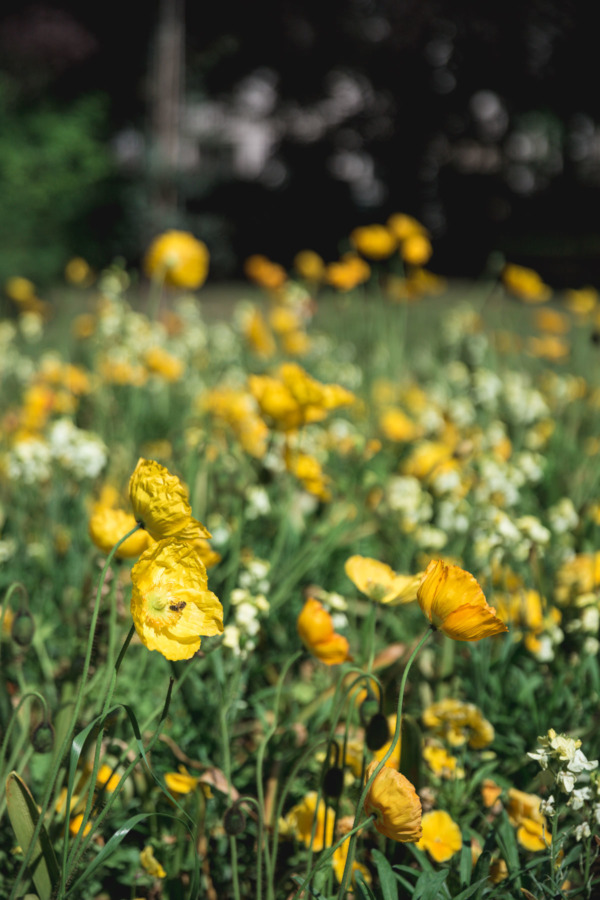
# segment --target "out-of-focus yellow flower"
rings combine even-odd
[[[285,354],[296,357],[301,357],[306,355],[310,349],[311,343],[309,336],[304,330],[297,330],[284,333],[281,338],[282,348]]]
[[[381,761],[386,755],[391,747],[397,723],[397,714],[392,714],[387,717],[388,732],[390,736],[388,740],[380,747],[372,752],[376,761]],[[400,735],[393,752],[388,758],[385,763],[385,767],[399,771],[401,758],[401,735]]]
[[[170,230],[155,238],[148,249],[144,262],[144,270],[151,279],[158,281],[164,279],[164,283],[173,287],[193,290],[198,288],[206,281],[209,265],[209,253],[205,244],[197,239],[189,232]]]
[[[595,592],[600,584],[600,552],[578,554],[562,563],[556,577],[557,585],[554,596],[559,604],[564,605],[581,595]]]
[[[349,848],[350,839],[349,838],[333,853],[332,863],[332,867],[337,880],[341,884],[346,864]],[[354,859],[352,865],[352,871],[351,875],[352,881],[354,881],[355,873],[360,872],[364,880],[367,884],[371,884],[372,880],[372,876],[366,866],[358,862]]]
[[[458,766],[458,759],[452,755],[442,746],[437,743],[430,743],[425,746],[423,750],[423,757],[433,772],[437,775],[447,779],[461,779],[465,777],[464,769]]]
[[[535,852],[543,851],[549,847],[552,841],[551,836],[547,828],[546,819],[540,811],[541,798],[536,795],[526,793],[512,787],[508,792],[507,812],[511,823],[517,830],[517,839],[525,849]]]
[[[350,241],[358,252],[369,259],[377,261],[386,259],[392,255],[397,247],[397,241],[394,235],[389,229],[382,225],[377,224],[355,228],[350,235]]]
[[[257,458],[262,458],[266,453],[269,434],[269,429],[257,412],[257,403],[254,397],[247,391],[231,387],[224,386],[215,388],[204,396],[201,404],[212,413],[215,417],[228,425],[234,432],[241,444],[245,452]]]
[[[554,335],[547,335],[542,337],[531,336],[527,342],[527,349],[530,354],[535,357],[545,359],[554,362],[564,361],[568,357],[571,348],[569,342]]]
[[[507,864],[503,858],[492,859],[490,866],[488,878],[494,884],[498,884],[507,878],[509,874]]]
[[[448,467],[458,467],[458,461],[453,458],[454,446],[439,441],[424,441],[414,446],[409,455],[403,462],[401,468],[402,473],[419,479],[423,481],[435,476]]]
[[[140,853],[140,862],[144,870],[151,876],[157,878],[165,878],[167,873],[163,867],[154,856],[154,851],[151,845],[147,845]]]
[[[141,386],[146,383],[148,376],[148,372],[146,367],[134,362],[118,354],[115,355],[109,354],[100,358],[98,368],[100,375],[107,383],[111,384]]]
[[[423,234],[415,234],[406,238],[400,245],[400,253],[404,261],[413,266],[423,267],[429,260],[433,252],[433,249],[427,236]]]
[[[81,257],[72,257],[65,266],[65,278],[69,284],[86,286],[91,283],[92,277],[92,271],[89,265],[85,259]]]
[[[90,537],[94,543],[103,553],[108,554],[119,540],[136,526],[136,521],[133,515],[122,510],[106,506],[96,508],[90,518],[88,528]],[[133,558],[138,556],[147,549],[152,539],[146,531],[140,529],[133,534],[115,551],[118,558]]]
[[[156,541],[176,535],[189,538],[211,538],[210,534],[205,527],[191,516],[191,507],[188,500],[187,493],[179,479],[156,461],[140,458],[129,482],[129,494],[135,519]]]
[[[247,277],[260,286],[274,291],[282,287],[287,279],[287,276],[284,268],[278,264],[271,261],[266,257],[260,254],[256,254],[247,258],[244,264],[244,271]]]
[[[545,308],[540,309],[536,309],[534,313],[534,323],[538,330],[558,335],[566,334],[571,328],[571,319],[566,315],[556,310]]]
[[[131,611],[137,634],[148,649],[157,650],[170,660],[190,659],[200,647],[201,637],[219,635],[223,630],[223,609],[217,596],[207,589],[206,570],[197,547],[193,542],[175,539],[159,541],[144,553],[131,571],[132,585]]]
[[[326,281],[337,290],[344,292],[350,291],[369,280],[371,273],[369,265],[360,257],[356,254],[345,254],[338,262],[330,263],[326,268]]]
[[[588,286],[578,290],[573,289],[566,292],[565,301],[567,308],[577,316],[585,317],[594,311],[598,304],[599,293],[594,287]]]
[[[445,634],[455,640],[476,641],[508,631],[507,627],[495,614],[496,610],[488,605],[482,590],[474,577],[469,573],[457,566],[447,565],[441,560],[432,561],[427,568],[417,591],[417,599],[421,608],[431,623]]]
[[[118,773],[113,771],[113,767],[104,763],[98,771],[96,782],[96,787],[103,790],[108,793],[113,793],[116,789],[120,781],[120,776]]]
[[[379,426],[385,437],[389,440],[399,443],[408,443],[413,441],[420,437],[422,433],[422,429],[400,409],[396,408],[391,408],[384,412],[379,419]]]
[[[423,573],[415,575],[401,575],[392,570],[390,566],[375,559],[354,555],[345,562],[345,572],[355,586],[372,600],[389,605],[395,605],[411,602],[416,599],[418,587]]]
[[[491,779],[484,779],[481,786],[481,794],[483,803],[486,808],[492,807],[500,797],[502,793],[502,788]]]
[[[351,392],[336,384],[323,384],[314,379],[297,363],[285,363],[278,370],[278,377],[263,375],[250,375],[248,382],[251,393],[255,398],[264,416],[273,420],[276,427],[284,431],[292,431],[303,425],[324,420],[329,411],[354,402],[355,398]]]
[[[423,815],[422,822],[423,835],[417,844],[418,849],[427,851],[436,862],[445,862],[462,849],[462,836],[458,824],[452,819],[448,813],[442,810],[433,810]]]
[[[84,313],[75,317],[72,324],[72,333],[75,338],[79,340],[87,339],[93,335],[96,327],[96,319],[92,314]]]
[[[69,830],[72,836],[76,836],[80,832],[85,814],[81,813],[70,819],[69,826]],[[92,826],[91,821],[88,821],[83,830],[83,837],[87,836],[91,830]]]
[[[426,228],[416,219],[408,215],[400,213],[395,213],[387,221],[387,226],[395,236],[398,242],[402,242],[415,235],[428,235]]]
[[[323,280],[325,273],[325,265],[323,260],[316,252],[309,250],[304,250],[296,254],[293,261],[294,268],[302,278],[309,282],[317,283]]]
[[[325,475],[319,462],[314,456],[294,450],[287,447],[285,453],[285,461],[287,470],[297,477],[306,491],[324,502],[329,502],[332,496],[329,487],[330,479]]]
[[[8,297],[17,303],[23,303],[35,297],[35,286],[30,280],[20,276],[13,276],[6,281],[4,285],[4,291]]]
[[[347,639],[335,631],[332,618],[320,602],[310,596],[306,601],[297,620],[297,630],[300,638],[307,649],[320,660],[329,666],[339,664],[349,659],[349,645]]]
[[[319,852],[326,846],[330,846],[333,842],[333,837],[335,814],[334,809],[327,809],[325,803],[322,798],[317,809],[317,792],[309,792],[302,801],[293,807],[287,814],[282,822],[280,831],[283,836],[293,836],[308,847],[311,843],[311,837],[316,810],[316,823],[314,839],[312,845],[314,851]]]
[[[511,264],[506,264],[502,274],[502,280],[507,290],[515,296],[527,303],[541,303],[546,301],[551,297],[552,291],[550,287],[544,283],[538,273],[529,268]]]
[[[289,307],[282,305],[276,305],[269,311],[269,323],[271,327],[277,334],[282,335],[296,331],[300,327],[301,321],[297,312]]]
[[[425,727],[433,731],[447,741],[452,746],[460,746],[468,742],[469,746],[475,749],[482,749],[490,744],[494,739],[495,734],[492,724],[484,718],[480,710],[473,703],[466,703],[458,699],[448,697],[427,706],[422,714],[422,720]]]
[[[413,785],[401,773],[384,766],[378,773],[368,791],[364,804],[365,811],[368,816],[375,815],[374,824],[376,829],[386,837],[399,842],[413,843],[419,841],[422,835],[421,818],[421,802]],[[379,763],[374,760],[368,767],[364,775],[367,782]]]
[[[199,778],[191,775],[184,766],[179,766],[179,772],[168,772],[163,776],[168,789],[172,794],[179,795],[185,795],[194,791],[197,787],[199,782]]]
[[[184,365],[182,361],[159,346],[148,348],[143,359],[149,371],[154,374],[159,375],[169,382],[176,382],[182,377],[184,370]]]
[[[243,324],[243,329],[244,335],[252,350],[258,355],[264,358],[269,358],[273,356],[276,351],[276,346],[274,337],[262,313],[254,306]]]

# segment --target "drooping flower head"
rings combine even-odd
[[[195,543],[177,539],[160,541],[146,551],[132,569],[132,589],[131,610],[134,624],[139,637],[148,649],[157,650],[170,660],[190,659],[199,648],[202,636],[213,636],[223,632],[223,609],[217,596],[207,589],[207,575],[199,550]]]
[[[422,834],[421,821],[421,803],[415,788],[407,778],[394,769],[383,767],[378,773],[368,791],[364,804],[366,815],[375,815],[374,825],[379,832],[389,838],[398,842],[413,843],[419,840]],[[379,762],[373,761],[366,770],[365,777],[368,782]]]
[[[421,608],[431,623],[445,634],[455,640],[475,641],[508,631],[507,627],[496,615],[496,610],[488,605],[482,590],[475,578],[469,573],[457,566],[445,564],[442,560],[432,561],[427,567],[417,591],[417,599]]]
[[[192,517],[186,490],[178,478],[157,462],[140,458],[129,482],[129,493],[136,521],[156,540],[177,536],[191,539],[212,537],[203,525]]]

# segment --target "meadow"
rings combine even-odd
[[[0,897],[48,900],[193,900],[292,900],[296,898],[382,900],[594,898],[600,886],[599,666],[600,500],[600,303],[593,287],[554,291],[534,271],[493,258],[478,283],[449,284],[425,268],[433,251],[425,228],[400,213],[384,225],[354,229],[339,260],[326,265],[313,251],[300,251],[289,271],[261,255],[246,260],[247,284],[221,295],[204,284],[210,260],[205,244],[185,232],[166,232],[150,246],[140,274],[117,262],[96,273],[81,259],[70,260],[63,285],[46,297],[18,274],[5,285],[0,325],[0,645],[2,672],[0,691]]]

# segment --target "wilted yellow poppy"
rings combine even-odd
[[[345,572],[356,587],[374,601],[390,605],[396,605],[410,602],[416,599],[418,587],[423,573],[419,573],[415,576],[398,574],[386,564],[371,558],[354,555],[345,562]]]
[[[131,571],[132,585],[131,611],[137,634],[148,649],[157,650],[170,660],[190,659],[199,648],[202,636],[213,636],[223,632],[223,611],[220,601],[207,587],[206,570],[197,547],[190,541],[173,539],[160,541],[144,553]]]
[[[374,825],[379,832],[392,840],[409,843],[418,842],[422,835],[421,820],[421,802],[413,785],[406,777],[393,769],[384,766],[379,772],[370,786],[363,805],[367,816],[375,815]],[[368,782],[378,764],[377,760],[373,761],[366,770],[365,777]]]
[[[334,665],[339,664],[349,659],[349,645],[347,639],[335,631],[332,617],[316,599],[308,597],[297,620],[297,628],[299,636],[308,650],[321,661],[328,665]]]
[[[445,634],[455,640],[475,641],[508,631],[507,626],[495,614],[495,609],[488,605],[482,590],[475,578],[469,573],[455,565],[447,565],[441,560],[432,560],[425,571],[417,592],[417,599],[421,608],[431,623]]]
[[[427,813],[423,816],[422,823],[423,834],[417,845],[419,849],[427,851],[436,862],[445,862],[462,849],[462,838],[460,828],[447,812],[440,810],[435,810]]]
[[[144,268],[147,275],[154,280],[164,279],[165,284],[175,287],[193,290],[200,287],[207,278],[209,263],[209,253],[206,245],[188,232],[170,230],[159,236],[153,241],[148,250],[144,262]]]
[[[135,519],[154,539],[159,540],[177,535],[191,539],[198,538],[211,538],[210,534],[205,527],[191,516],[191,510],[186,491],[179,479],[156,461],[140,458],[129,482],[129,493]]]
[[[105,554],[109,554],[116,543],[136,526],[136,521],[134,516],[120,509],[105,507],[97,507],[90,518],[88,528],[90,536],[95,545]],[[133,558],[138,556],[147,549],[152,539],[146,531],[139,529],[126,540],[118,549],[115,555],[119,558]]]

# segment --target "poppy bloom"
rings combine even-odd
[[[316,599],[308,598],[297,620],[297,628],[299,636],[306,647],[311,653],[327,665],[336,665],[349,659],[349,645],[347,639],[335,631],[332,617]]]
[[[320,852],[324,847],[333,844],[333,838],[335,814],[333,809],[327,809],[325,802],[321,799],[317,808],[317,792],[309,792],[302,801],[293,807],[281,822],[281,833],[285,836],[291,834],[310,848],[314,821],[316,812],[316,821],[314,837],[312,847],[315,852]]]
[[[109,554],[113,547],[121,538],[135,527],[136,523],[134,516],[120,509],[116,509],[104,506],[98,506],[90,518],[88,528],[90,537],[96,546],[105,554]],[[149,534],[145,531],[140,529],[133,534],[115,551],[118,558],[133,558],[138,556],[147,549],[152,540]]]
[[[170,230],[157,237],[150,246],[144,261],[145,272],[151,278],[157,280],[164,278],[164,283],[175,288],[196,289],[203,284],[207,277],[209,265],[209,253],[206,245],[188,232]]]
[[[182,539],[209,538],[210,534],[203,525],[192,517],[186,490],[178,478],[157,462],[140,458],[129,482],[129,492],[135,519],[156,541],[176,535]]]
[[[174,539],[160,541],[144,553],[131,571],[132,585],[131,611],[137,634],[148,649],[157,650],[170,660],[190,659],[201,645],[201,636],[213,636],[223,632],[223,611],[220,601],[207,587],[207,574],[199,551],[193,542]]]
[[[511,788],[508,792],[507,812],[511,823],[517,830],[517,840],[524,848],[532,852],[539,852],[547,849],[552,841],[551,834],[548,830],[546,820],[540,809],[541,800],[539,796]]]
[[[413,843],[418,841],[422,836],[421,819],[421,802],[413,785],[405,776],[391,768],[383,767],[379,772],[370,786],[364,802],[364,808],[367,815],[375,815],[374,825],[379,832],[390,839],[400,842]],[[366,770],[365,778],[368,782],[379,762],[373,761]]]
[[[417,591],[417,599],[421,608],[431,623],[445,634],[455,640],[475,641],[508,631],[507,627],[496,615],[495,609],[487,604],[483,591],[474,577],[469,573],[455,565],[447,565],[442,560],[432,561],[427,567]]]
[[[417,845],[419,849],[427,851],[436,862],[445,862],[462,849],[462,838],[459,826],[454,821],[447,812],[440,810],[435,810],[424,814],[422,821],[423,834]]]
[[[345,562],[345,570],[346,574],[359,590],[368,596],[371,600],[385,604],[394,605],[411,602],[416,599],[418,587],[422,572],[415,576],[397,574],[390,566],[375,559],[354,555]]]

